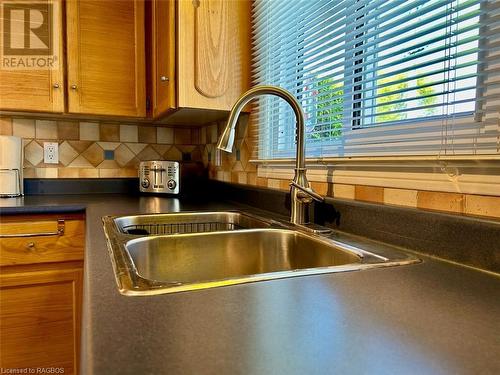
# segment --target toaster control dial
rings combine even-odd
[[[150,182],[148,178],[144,178],[141,183],[142,187],[144,188],[148,188],[150,186]]]
[[[170,190],[174,190],[176,188],[177,184],[175,180],[171,179],[167,182],[167,186]]]

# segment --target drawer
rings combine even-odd
[[[83,219],[71,218],[70,219],[53,216],[54,217],[32,218],[25,220],[7,219],[1,218],[0,231],[0,266],[2,266],[67,261],[83,260],[84,251],[85,229],[85,223]]]

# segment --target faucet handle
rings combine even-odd
[[[304,193],[308,195],[317,201],[322,202],[324,201],[324,198],[313,190],[312,188],[304,187],[298,184],[294,181],[291,181],[290,186],[291,186],[295,187]]]

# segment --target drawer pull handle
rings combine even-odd
[[[31,237],[52,236],[61,236],[64,234],[65,228],[65,221],[62,219],[58,220],[57,221],[57,231],[53,232],[32,233],[12,234],[0,234],[0,238],[5,238],[24,237]]]
[[[33,250],[35,247],[35,243],[33,242],[28,242],[26,245],[27,248],[31,250]]]

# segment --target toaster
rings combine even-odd
[[[159,161],[146,161],[140,162],[139,169],[139,177],[140,191],[150,193],[158,193],[179,194],[180,190],[180,165],[178,162],[161,160]]]

